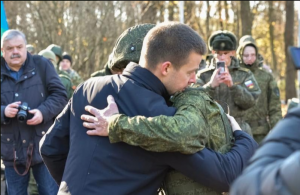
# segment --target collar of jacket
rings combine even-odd
[[[135,81],[140,85],[162,96],[163,96],[166,101],[169,101],[170,97],[165,87],[161,81],[151,72],[148,69],[144,68],[143,68],[139,65],[133,62],[132,62],[128,64],[124,70],[122,75]]]
[[[263,67],[262,66],[257,60],[251,65],[246,65],[245,63],[241,62],[240,66],[248,69],[252,72],[255,72],[259,67]]]
[[[27,74],[27,72],[32,71],[34,68],[35,70],[35,64],[34,66],[33,58],[31,54],[27,52],[27,57],[26,62],[25,60],[23,67],[24,65],[24,69],[22,75]],[[6,61],[5,60],[2,55],[1,58],[1,76],[2,74],[9,75],[10,75],[9,71],[5,66]]]
[[[108,66],[108,65],[107,63],[104,67],[105,71],[105,75],[112,75],[112,73]]]

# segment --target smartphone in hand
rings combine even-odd
[[[220,74],[225,72],[225,62],[217,62],[217,66],[218,70],[220,68],[222,69],[219,71],[219,75]]]

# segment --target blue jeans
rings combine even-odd
[[[58,191],[58,186],[50,174],[44,163],[40,163],[31,167],[33,172],[34,177],[36,181],[38,187],[38,191],[40,195],[56,195]],[[5,169],[5,174],[7,186],[8,195],[28,195],[27,190],[29,181],[30,171],[24,176],[21,176],[16,173],[13,166],[6,166]],[[18,170],[21,174],[22,173],[26,170],[24,166],[17,166]]]

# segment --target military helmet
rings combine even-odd
[[[227,51],[236,50],[237,46],[237,40],[235,35],[231,32],[225,30],[223,31],[220,30],[215,32],[209,37],[208,43],[209,49],[212,50],[219,51],[217,50]]]
[[[256,42],[251,35],[244,35],[244,36],[240,38],[239,42],[239,46],[240,45],[245,42],[250,42],[256,45]]]
[[[122,33],[117,40],[109,59],[107,63],[109,68],[112,69],[112,67],[124,68],[130,61],[138,63],[140,58],[143,42],[144,39],[149,30],[153,28],[156,25],[152,24],[140,24],[142,25],[137,25],[129,28]]]
[[[44,57],[48,59],[50,59],[50,60],[55,67],[56,65],[56,57],[54,53],[55,52],[50,51],[52,50],[50,50],[46,49],[42,50],[37,54]]]
[[[28,44],[27,46],[26,44],[27,51],[32,54],[35,52],[35,49],[33,45]]]
[[[59,57],[59,61],[63,60],[62,59],[62,50],[60,46],[53,44],[50,45],[45,49],[50,50],[55,54],[55,55]]]

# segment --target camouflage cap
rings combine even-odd
[[[237,41],[236,37],[232,32],[224,30],[224,31],[219,30],[219,31],[214,32],[209,38],[208,43],[209,49],[212,50],[219,51],[217,50],[227,51],[236,50],[237,46]]]
[[[26,44],[27,51],[30,53],[34,53],[35,51],[35,49],[33,45],[28,44],[27,46]]]
[[[60,46],[53,44],[49,45],[46,49],[47,50],[51,50],[55,55],[59,57],[60,61],[62,60],[62,50]]]
[[[55,52],[53,52],[50,50],[46,49],[41,51],[37,54],[44,57],[48,59],[50,59],[50,60],[55,67],[56,65],[56,57],[54,53]]]
[[[146,35],[150,29],[151,29],[156,25],[152,24],[140,24],[142,25],[137,25],[129,28],[126,30],[121,34],[116,42],[109,60],[108,61],[108,66],[111,70],[112,67],[124,68],[130,61],[138,63],[140,58],[143,41]]]
[[[251,35],[244,35],[244,36],[240,38],[239,42],[239,46],[240,45],[245,42],[250,42],[254,44],[256,44],[256,42]]]

